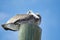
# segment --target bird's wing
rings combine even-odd
[[[14,23],[19,20],[24,19],[29,16],[26,14],[19,14],[13,17],[9,20],[8,19],[7,23],[3,24],[2,26],[5,30],[9,30],[16,31],[19,29],[20,25],[17,24],[16,26]]]
[[[11,23],[13,23],[20,19],[24,19],[29,16],[26,14],[19,14],[13,17],[9,20],[8,20],[6,24]]]

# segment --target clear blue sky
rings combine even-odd
[[[17,14],[19,14],[26,13],[29,9],[33,11],[34,12],[39,12],[42,18],[42,22],[40,26],[42,29],[42,40],[60,40],[60,0],[0,0],[0,25],[5,23],[7,23],[5,22],[13,16]],[[0,26],[0,40],[18,40],[18,32],[8,31],[6,31]]]

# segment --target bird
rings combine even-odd
[[[5,30],[18,31],[20,27],[20,25],[24,24],[25,23],[32,23],[38,25],[41,23],[41,16],[38,14],[33,13],[32,11],[28,11],[28,13],[26,14],[17,14],[17,15],[13,17],[4,24],[2,24],[2,26]]]

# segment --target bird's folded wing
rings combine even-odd
[[[9,20],[8,20],[6,24],[11,23],[13,23],[20,19],[24,19],[30,15],[24,14],[19,14],[13,17]]]

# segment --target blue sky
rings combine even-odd
[[[42,18],[42,22],[40,26],[42,29],[42,40],[60,40],[60,0],[0,0],[0,25],[5,23],[7,23],[5,22],[9,20],[7,19],[9,19],[13,16],[17,14],[19,14],[26,13],[29,9],[33,11],[34,12],[39,12]],[[0,40],[18,40],[18,32],[8,31],[6,31],[0,26]]]

